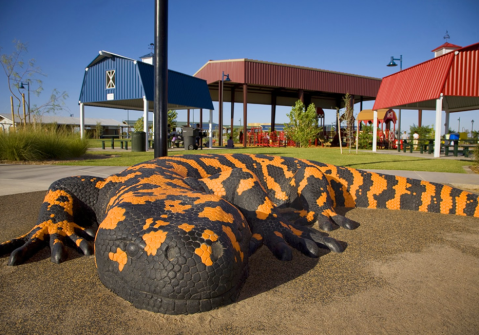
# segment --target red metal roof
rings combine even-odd
[[[381,84],[373,109],[391,108],[398,107],[409,107],[413,108],[413,104],[436,99],[440,97],[441,93],[445,96],[479,97],[479,42],[469,46],[419,64],[384,78]],[[477,98],[471,101],[472,106],[463,106],[464,110],[474,108],[477,104]],[[456,108],[451,100],[448,108],[452,109]],[[419,109],[423,106],[417,105]]]
[[[460,96],[479,97],[479,47],[475,50],[470,50],[466,52],[461,52],[454,58],[454,62],[450,68],[449,75],[446,81],[443,93],[447,96]]]
[[[301,89],[307,91],[326,92],[342,94],[349,93],[353,95],[375,98],[380,85],[380,79],[376,78],[344,73],[318,69],[291,65],[246,59],[210,61],[194,74],[194,76],[207,80],[208,84],[220,81],[222,72],[228,73],[232,82],[236,83],[252,85],[264,87],[275,87],[293,89]]]

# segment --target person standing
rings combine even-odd
[[[419,137],[419,135],[417,131],[415,131],[413,135],[413,142],[414,150],[417,150],[418,143]]]

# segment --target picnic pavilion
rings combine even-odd
[[[344,107],[343,98],[347,92],[351,95],[351,103],[360,102],[362,107],[362,102],[375,100],[381,82],[381,78],[376,78],[299,66],[247,59],[234,59],[230,60],[223,60],[209,61],[194,74],[196,78],[206,79],[212,100],[219,102],[219,128],[223,129],[223,102],[231,102],[231,124],[233,124],[234,110],[235,103],[243,103],[243,133],[247,133],[247,103],[271,105],[271,118],[272,132],[274,130],[276,111],[276,106],[293,106],[299,98],[306,106],[313,102],[317,108],[332,109]],[[246,135],[242,144],[246,147]],[[222,140],[220,136],[220,144]]]
[[[434,150],[434,157],[440,157],[441,141],[442,113],[443,109],[446,113],[445,132],[449,129],[449,119],[450,113],[479,109],[479,42],[442,55],[386,77],[382,81],[373,108],[374,113],[373,132],[373,151],[377,150],[377,126],[378,110],[388,108],[422,110],[436,110]]]

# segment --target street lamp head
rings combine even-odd
[[[226,80],[225,78],[224,81],[231,81],[229,77],[229,74],[224,75],[226,76]]]
[[[23,82],[21,82],[19,86],[19,89],[25,89]]]
[[[389,64],[386,65],[389,67],[394,67],[398,65],[394,62],[394,58],[392,55],[391,60],[389,63]]]

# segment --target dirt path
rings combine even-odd
[[[479,334],[479,219],[432,214],[356,209],[347,212],[347,216],[360,222],[361,226],[355,231],[334,230],[332,236],[348,243],[348,249],[342,254],[326,254],[318,260],[311,260],[295,252],[293,262],[278,262],[264,247],[252,257],[250,276],[237,303],[210,312],[186,316],[169,316],[138,310],[106,289],[100,282],[96,273],[93,257],[81,257],[73,252],[69,261],[60,265],[51,264],[47,248],[26,264],[18,267],[6,267],[7,258],[0,258],[0,333],[5,334],[193,334],[197,333],[220,334],[335,334],[358,333],[431,334]],[[0,240],[3,241],[25,233],[34,225],[44,192],[0,197]]]

